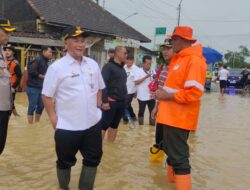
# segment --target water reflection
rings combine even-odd
[[[220,97],[219,93],[212,92],[204,95],[201,110],[199,124],[199,129],[197,132],[190,134],[190,145],[193,180],[193,190],[248,190],[250,186],[250,168],[249,163],[250,151],[250,132],[249,127],[250,121],[249,114],[250,100],[248,96],[242,97],[241,95]],[[40,123],[28,126],[26,120],[27,102],[25,94],[18,94],[16,104],[21,117],[11,117],[7,143],[4,153],[0,158],[0,190],[15,190],[13,189],[27,190],[40,189],[38,190],[58,189],[55,168],[55,159],[53,133],[52,129],[45,114],[43,116]],[[105,142],[103,159],[98,172],[95,186],[95,190],[174,190],[176,186],[166,183],[166,170],[164,164],[153,164],[149,163],[149,148],[153,141],[154,137],[154,128],[146,125],[132,130],[127,126],[121,126],[116,143],[112,144]],[[71,189],[77,189],[78,179],[81,168],[81,156],[77,155],[78,161],[72,172]]]

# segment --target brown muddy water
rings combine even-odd
[[[198,131],[190,136],[190,143],[193,183],[193,190],[250,190],[250,113],[250,96],[241,97],[241,95],[220,97],[219,93],[213,92],[211,93],[206,93],[203,97]],[[17,96],[16,107],[22,117],[11,117],[8,134],[7,143],[3,155],[0,156],[0,190],[51,190],[58,189],[55,167],[55,162],[56,158],[54,148],[53,131],[45,114],[44,113],[40,123],[28,126],[26,121],[27,101],[25,93],[19,93]],[[95,190],[174,190],[176,186],[167,184],[166,179],[166,175],[164,163],[160,164],[153,164],[148,161],[149,157],[149,148],[154,139],[154,128],[147,125],[139,126],[132,130],[126,125],[120,125],[117,141],[113,144],[104,141],[104,155],[98,171],[95,186]],[[72,170],[72,176],[70,185],[71,189],[77,190],[78,178],[81,168],[81,155],[77,154],[78,161],[76,165]],[[134,102],[136,106],[138,102]]]

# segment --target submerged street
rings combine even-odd
[[[250,96],[233,95],[222,97],[217,92],[205,93],[202,99],[202,104],[198,129],[197,133],[192,133],[189,140],[191,156],[193,188],[195,190],[248,190],[250,186],[250,168],[249,163],[250,151],[250,131],[249,127],[250,119],[249,115],[250,103]],[[48,190],[58,189],[55,166],[56,156],[54,150],[54,132],[48,120],[45,111],[39,124],[28,125],[26,120],[27,104],[27,98],[25,93],[17,93],[16,108],[22,117],[11,117],[6,146],[4,151],[0,158],[0,190],[31,190],[35,189],[40,190]],[[154,127],[146,125],[142,126],[138,126],[134,129],[130,129],[128,125],[122,125],[121,121],[117,141],[113,144],[104,141],[103,159],[98,170],[95,186],[95,190],[174,190],[176,186],[167,184],[166,179],[165,164],[153,164],[149,162],[149,148],[154,140]],[[81,168],[81,164],[80,155],[78,155],[78,161],[75,167],[72,168],[72,175],[70,185],[70,189],[77,190],[78,178]],[[135,100],[133,105],[138,106]]]

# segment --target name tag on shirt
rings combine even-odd
[[[71,78],[72,76],[72,78],[79,77],[81,75],[79,74],[72,74]]]

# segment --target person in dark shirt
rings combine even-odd
[[[15,59],[14,54],[15,56],[16,51],[15,47],[10,44],[9,44],[3,48],[5,52],[6,61],[8,68],[8,69],[11,74],[10,82],[11,86],[12,95],[13,101],[13,108],[12,112],[14,116],[21,116],[17,113],[14,102],[15,100],[16,91],[20,83],[22,76],[21,68],[20,67],[19,62]]]
[[[28,74],[27,87],[26,91],[28,96],[28,101],[29,101],[27,117],[28,119],[28,123],[31,124],[34,122],[34,111],[35,113],[35,122],[39,122],[41,115],[43,111],[44,107],[42,100],[41,93],[43,85],[43,81],[48,67],[48,63],[49,61],[52,57],[52,49],[47,46],[43,46],[41,50],[41,54],[36,58],[28,64]]]
[[[250,72],[248,68],[244,68],[244,71],[243,69],[241,73],[242,75],[241,83],[243,87],[244,88],[246,83],[248,79],[248,74],[249,76]]]
[[[113,142],[115,141],[117,133],[117,129],[120,121],[123,115],[125,107],[125,102],[127,95],[127,89],[126,85],[127,75],[123,66],[127,56],[127,51],[125,47],[119,46],[115,48],[115,52],[114,59],[112,59],[104,66],[102,70],[102,74],[106,87],[103,91],[102,100],[102,105],[101,107],[103,110],[102,118],[100,122],[102,129],[103,139],[108,128],[108,141]]]

